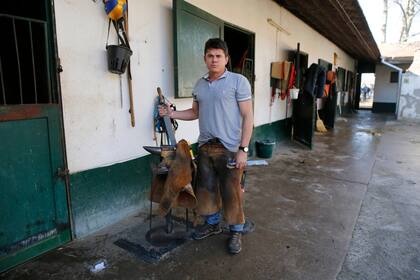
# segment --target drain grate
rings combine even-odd
[[[135,234],[130,234],[131,238],[121,238],[115,241],[114,244],[135,256],[139,259],[147,263],[156,264],[173,250],[191,240],[191,234],[194,230],[185,231],[185,221],[179,221],[174,219],[174,227],[171,233],[166,232],[167,227],[162,220],[158,220],[156,227],[155,227],[150,230],[144,225],[142,225],[135,230]],[[255,223],[247,219],[244,226],[244,234],[250,233],[255,230]],[[226,224],[222,226],[224,233],[229,233],[229,228]]]
[[[165,255],[177,247],[183,244],[187,240],[175,240],[171,243],[166,246],[162,247],[153,247],[147,248],[139,244],[130,241],[125,239],[118,239],[114,244],[130,253],[134,255],[138,258],[148,263],[154,264],[159,262]]]

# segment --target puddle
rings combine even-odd
[[[356,132],[360,132],[370,134],[374,136],[382,136],[382,133],[376,130],[372,129],[358,129],[359,130]]]

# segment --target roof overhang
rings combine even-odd
[[[357,0],[312,0],[308,1],[302,0],[273,0],[302,20],[351,56],[356,59],[367,62],[374,63],[380,61],[380,52],[376,43],[372,35],[365,17]]]
[[[406,57],[383,57],[385,61],[389,62],[390,63],[395,65],[402,64],[411,64],[413,62],[414,58],[413,56],[408,56]]]
[[[410,64],[413,62],[416,51],[420,51],[420,40],[415,42],[393,43],[387,43],[379,45],[380,51],[385,61],[389,62],[393,64]]]

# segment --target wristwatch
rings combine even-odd
[[[249,149],[248,146],[239,146],[239,150],[241,150],[246,153],[250,150]]]

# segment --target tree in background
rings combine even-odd
[[[408,39],[413,20],[420,10],[420,0],[394,0],[394,2],[400,9],[402,13],[402,25],[401,29],[399,42],[406,42]],[[387,33],[386,32],[386,23],[387,19],[385,19],[385,24],[384,22],[383,28],[385,28],[383,32]],[[386,5],[386,10],[388,9],[387,4],[387,2]],[[388,1],[384,0],[384,4],[386,2]],[[385,13],[385,7],[384,9],[384,15]],[[386,39],[386,34],[384,38]],[[387,17],[387,13],[386,11],[386,15]]]
[[[388,0],[383,0],[384,4],[383,15],[384,21],[381,29],[383,37],[382,42],[382,43],[386,43],[386,34],[387,28],[388,10]]]

